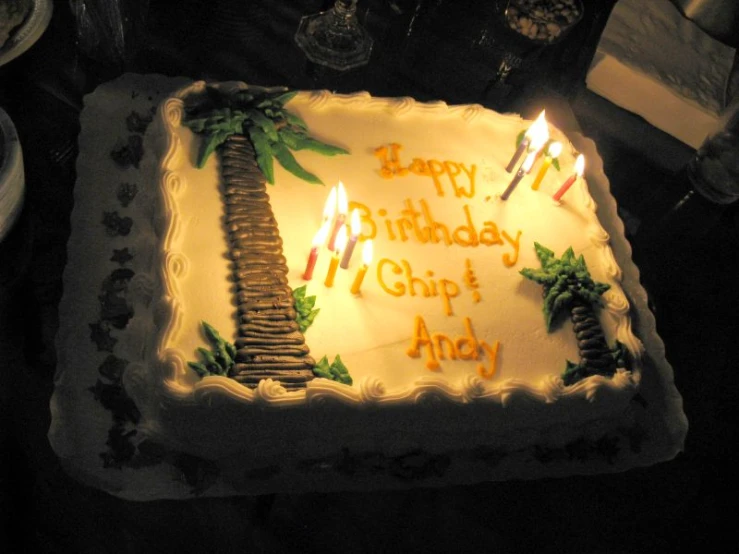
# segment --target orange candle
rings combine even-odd
[[[362,253],[363,263],[359,269],[350,290],[352,294],[359,294],[361,286],[369,265],[371,263],[373,252],[372,240],[370,239],[365,242]]]

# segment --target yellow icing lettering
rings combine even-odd
[[[396,222],[401,242],[406,242],[409,238],[409,237],[405,230],[413,232],[414,228],[414,221],[407,218],[399,218]]]
[[[402,146],[397,143],[392,143],[386,146],[380,146],[374,150],[374,155],[380,162],[381,166],[379,172],[382,177],[388,179],[398,176],[404,176],[409,174],[432,177],[437,196],[445,197],[444,186],[441,178],[445,176],[451,185],[454,195],[458,198],[472,198],[475,194],[475,184],[476,164],[471,164],[469,168],[462,163],[447,160],[441,161],[434,159],[424,159],[415,157],[407,167],[401,163],[399,153]],[[461,181],[460,176],[465,176],[469,185],[465,186]]]
[[[396,143],[391,143],[389,152],[387,146],[381,146],[375,149],[374,154],[381,162],[380,175],[384,178],[389,179],[396,175],[402,176],[408,173],[407,169],[401,166],[398,153],[402,146]]]
[[[377,236],[377,228],[372,218],[370,209],[365,205],[351,200],[348,205],[350,214],[355,208],[358,212],[360,217],[360,223],[362,231],[360,235],[360,240],[373,239]],[[365,233],[365,229],[369,229],[367,233]]]
[[[397,221],[403,235],[402,226],[408,226],[408,230],[412,230],[418,241],[425,244],[428,240],[429,231],[425,228],[423,228],[419,222],[419,218],[422,214],[414,208],[413,203],[410,199],[406,199],[404,203],[405,206],[401,213],[406,218]]]
[[[477,371],[480,376],[485,379],[492,379],[497,370],[497,358],[500,346],[500,342],[496,340],[492,346],[484,341],[480,341],[480,346],[486,354],[490,364],[487,369],[482,362],[477,367]]]
[[[392,152],[391,156],[393,165],[393,170],[396,175],[403,176],[407,174],[408,172],[407,168],[403,167],[400,162],[399,155],[399,151],[402,147],[401,145],[396,143],[392,143],[391,146],[390,144]]]
[[[459,337],[455,340],[455,347],[460,358],[464,360],[479,360],[479,344],[473,331],[471,321],[469,317],[465,317],[464,320],[466,335]]]
[[[428,269],[425,274],[426,279],[415,275],[408,260],[401,260],[399,264],[384,257],[377,263],[377,278],[381,288],[390,295],[399,297],[407,294],[412,297],[419,296],[424,298],[435,297],[441,297],[445,315],[453,315],[451,301],[460,294],[460,287],[456,282],[446,279],[433,279],[434,273]]]
[[[462,186],[458,185],[456,178],[462,171],[462,164],[458,164],[450,161],[445,161],[444,166],[453,188],[456,197],[458,198],[465,197],[470,198],[474,196],[474,180],[470,180],[470,185],[468,191]],[[465,171],[465,172],[469,178],[470,175],[469,171]],[[474,178],[474,169],[472,175]]]
[[[430,294],[432,296],[438,296],[438,290],[437,292],[436,282],[432,279],[430,279],[430,278],[434,276],[434,272],[430,270],[427,270],[426,275],[429,279],[429,284]]]
[[[428,168],[436,189],[437,195],[443,197],[444,193],[442,185],[439,179],[440,176],[444,175],[446,170],[444,164],[436,160],[428,160],[427,162]]]
[[[456,180],[456,176],[461,173],[461,171],[458,164],[454,162],[448,161],[444,161],[443,164],[444,169],[449,179],[455,194],[458,198],[460,195],[459,189]]]
[[[479,242],[487,246],[503,244],[497,225],[491,221],[484,221],[484,227],[479,234]]]
[[[477,246],[479,243],[477,232],[474,226],[468,205],[464,205],[463,210],[465,214],[466,221],[466,225],[462,225],[456,228],[453,234],[454,242],[459,245],[464,247],[473,246]]]
[[[414,158],[408,169],[410,170],[410,172],[420,176],[429,176],[430,172],[427,164],[425,160],[418,158]]]
[[[465,262],[465,270],[463,274],[463,281],[466,287],[472,291],[473,301],[476,303],[481,301],[481,296],[478,290],[480,286],[476,275],[472,266],[472,261],[468,258]]]
[[[427,233],[425,236],[429,237],[431,242],[435,244],[441,242],[443,242],[447,245],[453,244],[452,243],[448,227],[442,223],[435,221],[435,220],[428,205],[425,200],[420,200],[422,214],[427,227]],[[440,234],[444,236],[440,238]]]
[[[447,315],[453,315],[453,310],[451,304],[451,298],[455,298],[459,294],[460,290],[458,286],[455,282],[445,279],[441,279],[439,282],[440,293],[444,304],[444,313]]]
[[[377,276],[378,282],[384,291],[393,296],[399,297],[404,295],[406,290],[404,285],[398,281],[395,282],[392,288],[388,286],[384,278],[384,269],[386,265],[389,266],[389,270],[396,275],[402,274],[402,269],[394,262],[388,259],[384,258],[378,262],[376,272],[377,270]]]
[[[419,277],[414,277],[410,264],[405,260],[400,260],[407,279],[407,284],[410,296],[417,296],[416,287],[418,284],[421,288],[421,296],[426,297],[432,296],[427,284]]]
[[[444,345],[446,345],[449,359],[456,360],[457,358],[457,352],[455,342],[445,334],[436,332],[432,334],[432,340],[439,359],[445,360],[447,355],[444,351]]]
[[[385,224],[388,235],[389,240],[397,240],[397,238],[392,227],[393,223],[391,219],[385,219]],[[383,218],[387,216],[387,210],[383,208],[378,210],[378,215]]]
[[[463,172],[467,175],[470,185],[469,192],[465,194],[463,189],[461,189],[461,193],[470,198],[474,196],[475,192],[475,184],[476,164],[472,164],[468,170],[462,162],[459,165]]]
[[[440,369],[439,360],[452,360],[481,361],[476,366],[476,371],[483,379],[492,379],[497,372],[498,358],[501,343],[497,340],[491,345],[484,341],[478,341],[473,330],[471,321],[469,317],[463,318],[465,334],[454,338],[442,332],[430,332],[422,316],[415,315],[411,342],[406,352],[409,357],[420,358],[424,352],[426,356],[425,367],[430,370],[435,371]],[[487,359],[487,363],[481,360],[483,356]]]
[[[421,316],[414,317],[414,332],[411,344],[407,351],[408,357],[417,358],[421,356],[421,348],[425,348],[427,356],[426,367],[430,370],[437,370],[439,367],[439,363],[436,357],[433,344],[424,320]]]
[[[506,267],[511,267],[516,264],[519,255],[520,245],[520,239],[522,232],[519,230],[516,235],[515,239],[511,238],[509,234],[504,231],[502,232],[503,238],[507,241],[513,246],[514,250],[513,256],[509,253],[503,254],[503,261]]]

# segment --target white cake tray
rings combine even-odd
[[[623,286],[633,306],[634,327],[647,348],[641,392],[650,407],[644,425],[651,440],[643,444],[640,452],[628,454],[615,463],[584,464],[576,459],[551,465],[514,457],[483,479],[463,471],[447,471],[444,476],[417,481],[399,481],[386,474],[353,479],[328,472],[311,474],[308,478],[283,473],[272,479],[246,480],[238,468],[222,468],[220,473],[209,474],[206,466],[201,467],[202,475],[209,479],[205,488],[190,483],[179,467],[167,462],[140,467],[105,467],[101,459],[112,423],[112,415],[93,396],[91,388],[99,377],[96,364],[86,367],[58,367],[51,404],[52,421],[48,436],[51,445],[67,472],[81,482],[128,500],[187,499],[196,495],[218,497],[224,496],[352,490],[374,490],[471,484],[485,480],[528,479],[617,472],[670,460],[682,451],[687,429],[681,398],[674,384],[672,368],[665,358],[664,345],[656,333],[655,320],[647,305],[647,296],[639,281],[639,272],[631,260],[631,247],[624,237],[624,226],[618,215],[600,157],[593,142],[578,133],[569,136],[575,147],[589,159],[587,175],[603,226],[610,234],[614,253],[623,270]],[[184,79],[150,75],[128,74],[103,85],[86,97],[81,118],[80,152],[77,164],[78,181],[75,187],[75,204],[84,203],[79,195],[100,194],[100,183],[137,180],[136,169],[116,167],[109,155],[110,149],[127,137],[124,120],[131,111],[146,112],[188,81]],[[65,279],[65,295],[60,305],[60,320],[74,319],[88,335],[87,322],[95,320],[99,311],[99,284],[70,287]],[[99,219],[73,211],[71,243],[91,234],[85,225],[100,225]],[[87,249],[70,249],[67,271],[76,264],[85,265]]]

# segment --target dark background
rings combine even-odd
[[[513,47],[498,26],[492,2],[360,0],[359,15],[376,41],[370,65],[341,74],[309,63],[292,40],[300,16],[325,9],[327,3],[316,1],[183,0],[176,3],[152,0],[144,25],[134,30],[123,60],[111,60],[104,46],[82,53],[68,2],[55,2],[51,27],[29,51],[0,69],[0,103],[16,124],[24,151],[27,201],[22,219],[0,249],[0,552],[322,552],[678,552],[715,549],[736,551],[739,541],[732,528],[737,509],[734,482],[737,407],[737,283],[739,219],[736,205],[723,209],[693,200],[675,214],[665,217],[690,188],[682,167],[692,150],[584,89],[584,76],[614,1],[585,1],[586,17],[562,43],[525,54],[523,63],[501,88],[492,82],[502,48]],[[75,176],[76,141],[83,95],[126,70],[294,87],[370,91],[373,95],[408,96],[459,103],[477,102],[500,111],[518,111],[529,117],[546,105],[556,123],[596,139],[648,292],[690,425],[685,451],[673,461],[612,475],[387,492],[286,495],[140,503],[124,501],[75,482],[63,472],[46,439],[55,362],[53,343]],[[646,151],[633,136],[654,146]]]

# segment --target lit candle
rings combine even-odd
[[[507,200],[510,195],[516,187],[522,178],[530,169],[533,164],[536,157],[536,151],[529,153],[507,188],[501,196],[501,200]]]
[[[577,178],[581,177],[584,171],[584,157],[581,153],[577,158],[575,165],[575,171],[563,184],[557,192],[553,196],[554,201],[560,201],[562,197],[567,191],[575,182]]]
[[[324,221],[324,222],[316,233],[313,239],[306,268],[303,277],[306,280],[311,280],[317,259],[320,247],[325,241],[328,233],[329,221]]]
[[[329,222],[333,219],[336,208],[336,203],[337,193],[336,186],[331,188],[328,198],[325,203],[323,213],[323,222]]]
[[[525,133],[523,138],[506,168],[507,173],[511,173],[519,159],[527,149],[532,141],[532,137],[542,126],[546,129],[545,111],[543,110],[534,122]]]
[[[336,241],[336,249],[335,249],[330,262],[328,272],[324,284],[327,287],[332,287],[333,285],[342,250],[346,244],[346,232],[339,232]]]
[[[337,214],[335,220],[333,231],[329,240],[328,247],[330,250],[334,250],[335,245],[338,234],[340,228],[344,225],[348,208],[348,201],[345,189],[343,183],[339,181],[336,199]]]
[[[352,294],[359,294],[362,282],[367,271],[368,267],[372,260],[373,252],[372,240],[370,239],[365,242],[362,253],[363,263],[361,267],[360,267],[350,290]]]
[[[555,159],[560,155],[562,148],[562,144],[559,142],[552,142],[548,148],[543,164],[531,186],[532,190],[538,190],[543,179],[554,159]]]
[[[351,233],[339,267],[343,269],[348,269],[349,263],[358,239],[360,227],[360,218],[358,210],[354,209],[351,216]]]
[[[536,128],[532,133],[531,139],[528,151],[529,155],[533,154],[533,160],[525,171],[526,175],[530,172],[531,168],[537,159],[540,151],[549,139],[549,133],[547,125],[545,124]]]

